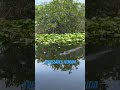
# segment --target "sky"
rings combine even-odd
[[[35,5],[38,5],[44,2],[49,2],[53,0],[35,0]],[[77,0],[80,2],[85,3],[85,0]]]

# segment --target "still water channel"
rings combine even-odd
[[[94,47],[90,49],[93,51],[88,54],[94,56],[96,57],[91,59],[90,58],[91,56],[88,58],[85,64],[84,58],[84,47],[82,46],[70,46],[72,47],[66,46],[58,46],[54,45],[50,46],[37,46],[36,49],[36,59],[34,64],[34,56],[31,56],[32,54],[34,55],[34,48],[28,47],[21,47],[23,46],[18,47],[18,45],[12,45],[10,46],[2,46],[0,49],[0,89],[3,90],[21,90],[21,86],[26,80],[31,81],[37,80],[35,82],[36,90],[49,90],[47,89],[58,90],[84,90],[85,88],[85,77],[87,81],[88,80],[97,80],[101,82],[103,82],[106,80],[117,80],[117,82],[116,83],[120,81],[120,47],[109,48],[101,50],[95,49]],[[55,59],[66,60],[78,60],[77,64],[69,65],[45,65],[44,62],[46,59],[57,60]],[[85,73],[85,65],[86,63],[86,76]],[[94,49],[97,52],[93,52]],[[79,48],[79,47],[83,47],[83,48]],[[110,51],[109,53],[107,52]],[[95,54],[98,53],[97,55]]]
[[[38,46],[36,49],[36,59],[39,59],[35,61],[35,89],[38,90],[85,90],[85,68],[84,51],[84,47],[82,46],[70,46],[72,47],[66,46],[60,46],[52,45],[54,46],[44,47],[42,49]],[[48,59],[49,60],[57,60],[55,59],[64,60],[77,60],[77,62],[76,64],[66,65],[68,64],[57,65],[53,64],[49,65],[44,64],[44,61]],[[80,48],[81,47],[83,48]]]

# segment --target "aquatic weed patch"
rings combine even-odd
[[[34,35],[36,36],[36,44],[48,45],[55,44],[64,46],[65,45],[75,45],[78,44],[76,45],[80,44],[84,44],[85,42],[85,33],[76,33],[70,34],[72,33],[68,33],[66,34],[38,34]]]

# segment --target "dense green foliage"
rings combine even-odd
[[[17,86],[17,87],[21,86],[21,84],[27,80],[29,81],[33,81],[35,76],[33,71],[35,70],[34,63],[34,31],[34,9],[34,0],[0,0],[0,81],[4,84],[2,88],[2,89],[4,88],[9,89],[10,86],[14,87]]]
[[[5,45],[9,43],[9,44],[12,43],[19,43],[23,44],[21,43],[26,44],[24,43],[28,44],[32,42],[33,40],[34,42],[34,21],[27,19],[29,20],[6,20],[0,21],[0,30],[1,30],[0,34],[0,38],[1,44],[4,44]]]
[[[65,45],[75,45],[78,44],[76,45],[80,44],[78,45],[84,44],[85,40],[84,41],[85,36],[84,38],[85,34],[86,33],[74,33],[72,34],[36,34],[36,45],[38,43],[43,45],[47,45],[56,44],[64,46]]]
[[[47,4],[39,5],[35,7],[35,17],[36,25],[35,23],[36,27],[36,33],[63,33],[61,34],[67,33],[71,33],[84,32],[85,24],[84,26],[85,20],[84,21],[85,15],[85,5],[78,2],[76,2],[73,0],[53,0],[53,1]]]
[[[93,57],[97,57],[97,54],[95,53],[98,53],[99,57],[89,63],[88,61],[86,69],[87,70],[86,77],[87,77],[86,80],[96,80],[103,83],[104,81],[105,80],[111,78],[116,80],[119,79],[118,75],[116,74],[120,73],[119,71],[120,71],[118,66],[120,66],[120,62],[119,58],[120,58],[119,54],[120,44],[120,0],[86,0],[86,23],[85,28],[86,39],[85,37],[86,44],[86,48],[85,52],[86,56],[87,56],[91,55],[92,58],[91,52],[92,54],[93,52]],[[104,53],[100,55],[99,53],[108,51],[111,50],[113,51],[109,53]],[[86,57],[86,60],[89,60],[90,58],[90,57],[88,58]],[[100,89],[103,89],[104,85],[103,87],[100,87]],[[112,72],[113,74],[110,73]]]
[[[87,44],[91,44],[104,45],[111,45],[117,43],[119,43],[120,41],[120,17],[116,17],[112,18],[111,17],[107,17],[105,18],[95,18],[88,20],[87,19],[86,26],[86,40]]]
[[[1,29],[0,36],[0,70],[3,72],[0,72],[0,80],[5,79],[6,88],[7,87],[14,86],[18,86],[22,84],[24,81],[29,80],[34,80],[34,73],[33,71],[35,70],[34,63],[34,53],[35,55],[34,48],[34,35],[35,37],[34,30],[34,21],[32,20],[26,19],[28,20],[1,20],[0,23],[0,31]]]

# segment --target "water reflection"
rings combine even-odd
[[[72,59],[70,60],[76,59],[74,60],[79,59],[84,57],[84,51],[85,53],[84,46],[80,45],[82,46],[78,45],[72,46],[61,46],[54,44],[49,46],[40,45],[36,45],[36,59],[38,59],[43,62],[45,59],[51,60],[49,59],[55,60],[56,59],[67,60]],[[65,55],[60,55],[60,54],[65,52],[66,50],[66,53],[69,53]],[[78,48],[78,47],[82,47],[80,48]],[[76,46],[77,48],[76,50]]]
[[[34,29],[34,21],[28,19],[26,20],[1,20],[0,23],[0,31],[1,29],[0,36],[0,83],[5,86],[1,86],[0,90],[11,89],[9,88],[14,87],[18,90],[19,87],[24,81],[29,80],[34,80],[34,61],[34,44],[34,37],[33,33]],[[32,54],[33,56],[31,56]],[[5,84],[2,84],[3,83]]]
[[[80,63],[80,60],[78,60],[77,59],[76,64],[51,64],[46,66],[48,66],[54,70],[55,72],[55,70],[64,71],[68,71],[70,75],[71,74],[73,69],[74,71],[76,69],[77,70]],[[37,63],[35,64],[39,63],[41,62],[37,62],[40,60],[36,60]],[[46,65],[45,63],[44,65]],[[82,60],[82,59],[81,58],[81,60]],[[63,61],[64,61],[64,60],[63,59]]]
[[[43,46],[39,45],[41,46],[36,46],[36,53],[35,70],[35,89],[38,90],[84,90],[85,88],[85,60],[83,60],[84,58],[84,47],[80,48],[76,48],[76,47],[80,47],[79,45],[75,46],[60,46],[56,45],[48,46]],[[43,63],[43,62],[48,59],[49,60],[74,60],[78,59],[76,64],[55,64],[47,65]],[[69,54],[61,55],[59,54],[64,52],[66,52]],[[49,82],[50,81],[52,82]]]
[[[67,68],[69,69],[64,71],[65,70],[61,70],[63,69],[61,67],[57,66],[57,67],[61,68],[60,70],[52,70],[54,69],[49,67],[51,66],[44,65],[43,63],[37,63],[37,60],[35,63],[35,71],[36,69],[35,74],[36,72],[35,79],[35,84],[36,82],[35,86],[36,90],[83,90],[85,89],[84,85],[85,86],[85,62],[84,60],[80,60],[80,62],[78,66],[76,67],[79,69],[77,69],[73,67],[72,70],[71,69]],[[71,72],[73,73],[69,74],[68,71],[70,70],[71,70]]]
[[[120,59],[119,61],[120,57],[119,55],[120,51],[120,48],[118,47],[111,47],[113,48],[101,49],[101,50],[96,52],[95,54],[94,52],[94,57],[96,57],[96,53],[98,53],[102,51],[106,51],[111,50],[111,52],[102,54],[102,56],[100,53],[99,57],[89,61],[89,57],[88,60],[86,62],[86,80],[97,80],[101,82],[102,83],[104,83],[104,81],[109,80],[120,80]],[[107,89],[103,89],[101,90],[105,90]]]
[[[1,84],[0,89],[2,90],[6,90],[10,89],[15,90],[21,90],[21,84],[25,82],[26,80],[33,81],[34,81],[34,63],[33,63],[34,61],[34,56],[30,56],[33,54],[34,54],[34,48],[31,47],[34,47],[30,45],[28,46],[24,45],[24,46],[14,44],[10,44],[10,43],[6,46],[1,46],[8,49],[5,49],[1,48],[0,61],[0,86]],[[32,58],[33,60],[31,60]]]

